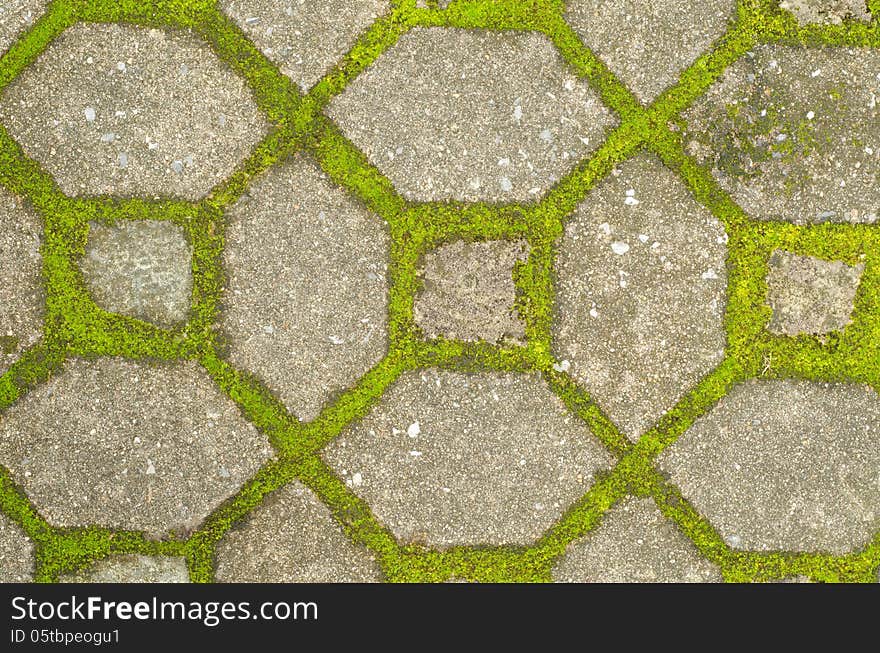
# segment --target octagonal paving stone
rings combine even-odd
[[[723,359],[725,334],[722,322],[726,295],[726,235],[722,225],[692,197],[680,180],[654,157],[639,155],[615,171],[587,196],[566,225],[556,262],[557,284],[556,319],[554,323],[554,353],[628,437],[634,440]]]
[[[376,582],[382,579],[381,570],[370,552],[347,538],[327,507],[307,488],[298,482],[292,482],[269,496],[243,523],[228,533],[216,547],[217,579],[223,582]]]
[[[525,338],[525,325],[515,307],[516,291],[513,275],[516,263],[527,260],[529,248],[525,241],[497,241],[471,242],[458,240],[441,246],[425,255],[423,263],[418,272],[423,285],[414,302],[414,315],[416,323],[429,339],[441,336],[448,338],[473,341],[481,339],[491,343],[506,341],[522,344]]]
[[[25,31],[42,15],[49,3],[49,0],[4,0],[0,6],[0,55],[4,54],[16,39]]]
[[[90,567],[71,574],[62,575],[58,581],[65,583],[189,583],[189,576],[185,559],[181,557],[147,556],[138,555],[119,555],[101,560]]]
[[[232,172],[263,136],[267,126],[254,102],[251,91],[213,53],[209,46],[187,33],[121,25],[77,24],[54,40],[36,61],[6,88],[0,100],[0,121],[28,155],[44,165],[67,195],[172,196],[195,200]]]
[[[6,516],[0,513],[0,583],[27,582],[32,581],[34,563],[33,552],[33,544],[21,528]]]
[[[359,35],[382,14],[388,9],[390,3],[386,0],[294,0],[288,2],[278,2],[274,0],[221,0],[220,6],[253,41],[269,59],[278,64],[282,72],[298,84],[303,91],[307,91],[342,58],[354,45]]]
[[[271,456],[268,441],[242,417],[236,405],[222,394],[205,372],[193,362],[153,365],[112,358],[69,360],[61,373],[34,389],[7,410],[0,422],[0,463],[6,466],[43,516],[55,526],[99,525],[112,528],[144,530],[153,537],[172,531],[188,534],[207,514],[235,492]]]
[[[584,80],[579,79],[546,37],[534,32],[488,32],[459,29],[415,28],[408,32],[329,104],[327,111],[343,131],[392,182],[407,199],[418,201],[448,200],[506,202],[535,200],[602,142],[604,131],[616,121]]]
[[[875,49],[813,48],[762,44],[727,68],[721,78],[683,114],[688,126],[687,150],[710,169],[719,183],[754,219],[782,219],[796,224],[826,222],[876,223],[880,207],[880,100],[880,51]]]
[[[192,291],[192,249],[187,241],[182,228],[170,222],[147,220],[141,221],[121,222],[112,226],[91,222],[85,256],[79,261],[85,283],[97,304],[106,310],[153,322],[158,325],[168,327],[185,320],[189,311]]]
[[[793,336],[801,333],[820,334],[842,329],[852,322],[851,316],[857,291],[866,264],[848,265],[842,261],[829,261],[809,256],[801,256],[778,248],[771,254],[768,265],[767,283],[768,287],[767,302],[773,311],[767,329],[773,333]]]
[[[17,360],[22,350],[36,343],[41,335],[45,305],[45,295],[42,280],[42,261],[39,250],[42,238],[42,222],[30,204],[0,187],[0,376]]]
[[[553,576],[556,582],[599,582],[614,583],[631,582],[650,583],[661,582],[674,583],[719,582],[723,579],[717,567],[702,557],[693,543],[661,514],[651,498],[628,498],[608,511],[595,531],[569,545],[566,554],[554,567]]]
[[[726,32],[736,14],[736,0],[662,0],[651,2],[639,0],[570,0],[566,4],[565,19],[587,46],[609,66],[643,103],[651,102],[667,87],[675,83],[681,73]]]
[[[256,183],[228,213],[229,225],[224,261],[229,276],[220,323],[231,363],[262,378],[294,414],[304,420],[314,420],[327,398],[351,385],[384,357],[387,350],[387,266],[389,238],[384,222],[332,183],[314,162],[301,155],[273,169]]]
[[[782,0],[779,4],[780,8],[792,12],[801,26],[813,23],[839,24],[846,20],[852,20],[871,21],[871,15],[867,7],[868,0]]]
[[[405,372],[388,390],[371,413],[342,433],[323,453],[326,460],[367,503],[399,540],[436,546],[463,545],[530,545],[591,487],[597,471],[610,467],[611,457],[579,419],[570,413],[539,376],[496,373],[471,374],[433,370]]]
[[[839,555],[862,547],[880,528],[880,397],[869,386],[837,383],[821,383],[798,380],[752,380],[736,385],[709,413],[700,418],[657,459],[661,468],[733,548],[751,550],[826,551]]]

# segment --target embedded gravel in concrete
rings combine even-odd
[[[274,492],[245,522],[232,530],[217,546],[217,579],[224,582],[375,582],[382,579],[382,574],[374,558],[365,548],[350,541],[325,505],[320,502],[310,490],[298,482],[293,482]]]
[[[221,0],[220,6],[254,42],[268,58],[280,66],[281,70],[305,91],[309,90],[321,77],[332,69],[354,45],[358,37],[380,15],[387,11],[390,3],[386,0],[324,0],[317,2],[298,0],[279,2],[272,0]]]
[[[870,21],[872,17],[867,7],[867,0],[783,0],[778,4],[782,9],[792,12],[801,26],[814,23],[827,24],[839,24],[846,20],[853,20]]]
[[[406,198],[414,201],[451,200],[500,202],[534,201],[601,143],[606,129],[617,122],[584,80],[578,79],[547,38],[537,33],[495,32],[458,29],[416,28],[408,32],[329,104],[328,112],[344,132],[391,181]]]
[[[34,563],[33,554],[33,544],[20,527],[4,515],[0,513],[0,583],[27,582],[32,581]]]
[[[762,44],[727,68],[721,78],[683,115],[688,125],[687,150],[710,169],[718,181],[753,218],[784,220],[798,224],[822,222],[876,223],[880,204],[880,130],[877,123],[880,118],[880,51],[875,49],[833,48],[807,48]]]
[[[570,413],[539,376],[495,373],[466,374],[458,372],[429,370],[406,373],[388,389],[376,407],[362,420],[349,428],[323,452],[327,461],[401,541],[443,546],[462,544],[531,544],[576,500],[591,487],[597,471],[608,468],[612,460],[583,422]]]
[[[74,583],[190,583],[185,558],[135,555],[120,555],[101,560],[90,567],[75,573],[61,576],[59,582]]]
[[[814,257],[800,256],[784,250],[775,250],[769,259],[768,288],[768,302],[773,312],[768,328],[771,332],[793,336],[801,333],[820,334],[842,329],[852,322],[851,316],[854,306],[854,300],[865,265],[861,263],[852,266],[840,261],[828,261]]]
[[[50,0],[4,0],[0,7],[0,55],[4,54],[17,37],[27,30],[44,12]]]
[[[569,0],[566,4],[565,18],[585,44],[609,66],[643,103],[650,103],[665,89],[677,81],[680,73],[721,37],[730,26],[736,14],[736,0],[656,0],[649,2],[638,0]]]
[[[838,555],[860,548],[880,529],[880,486],[876,472],[880,466],[880,398],[874,390],[864,385],[786,380],[751,380],[735,386],[708,414],[698,419],[659,459],[661,467],[733,548],[751,550],[827,551]]]
[[[216,58],[208,45],[187,33],[130,26],[80,23],[62,33],[0,96],[0,121],[29,155],[44,165],[67,195],[172,196],[197,200],[245,159],[267,129],[247,86]]]
[[[19,358],[22,351],[37,342],[40,338],[45,307],[45,296],[42,278],[42,260],[40,254],[43,227],[42,222],[29,203],[0,187],[0,376]]]
[[[525,326],[515,306],[516,292],[513,276],[516,263],[525,261],[528,256],[528,244],[524,242],[490,241],[484,242],[470,242],[458,240],[442,246],[427,254],[419,271],[423,289],[416,295],[414,307],[415,321],[428,338],[442,337],[463,340],[484,340],[491,343],[506,341],[522,344],[525,338]]]
[[[231,363],[260,377],[300,419],[311,421],[326,401],[352,384],[383,358],[387,350],[387,263],[389,240],[385,223],[333,184],[312,160],[300,156],[277,167],[258,181],[228,214],[229,226],[224,258],[228,278],[220,324]]]
[[[187,242],[182,228],[170,222],[150,221],[121,222],[113,226],[91,223],[85,257],[79,262],[85,282],[97,304],[106,310],[153,322],[161,326],[171,326],[186,319],[190,306],[192,290],[192,248]]]
[[[70,359],[61,373],[34,389],[7,410],[0,421],[0,464],[5,465],[43,516],[55,526],[99,525],[116,528],[144,530],[157,537],[169,531],[190,532],[219,504],[234,493],[272,454],[267,439],[242,417],[236,405],[224,396],[202,369],[190,361],[169,365],[150,365],[111,357],[94,360]]]
[[[672,583],[720,582],[722,578],[719,570],[702,556],[691,541],[660,513],[652,499],[628,498],[616,506],[604,516],[600,525],[591,533],[570,545],[565,555],[554,568],[553,575],[556,582],[655,583],[659,582]]]
[[[590,193],[567,223],[555,267],[558,275],[554,349],[557,359],[590,394],[630,439],[636,439],[723,359],[725,340],[723,318],[726,296],[726,236],[724,228],[708,211],[696,202],[678,178],[655,159],[643,154],[625,163]]]

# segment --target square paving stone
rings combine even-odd
[[[768,328],[773,333],[794,336],[802,333],[813,334],[822,334],[842,329],[852,322],[851,318],[856,293],[865,267],[864,263],[852,266],[840,261],[830,261],[808,256],[800,256],[784,250],[775,250],[769,259],[768,288],[768,302],[772,310],[772,316]]]
[[[527,243],[499,241],[475,242],[457,240],[426,254],[419,271],[423,289],[416,295],[414,307],[415,321],[428,338],[443,337],[462,340],[484,340],[493,344],[507,340],[521,345],[525,338],[525,326],[515,306],[516,292],[513,276],[515,263],[527,260],[529,248]]]
[[[109,226],[90,222],[89,237],[85,255],[79,263],[85,282],[96,303],[105,310],[149,321],[161,326],[169,327],[186,320],[190,307],[192,291],[192,249],[186,239],[182,228],[172,223],[163,221],[130,221]]]
[[[845,20],[853,20],[870,21],[872,17],[867,7],[867,0],[782,0],[779,4],[780,8],[792,12],[801,26],[814,23],[827,24],[839,24]]]

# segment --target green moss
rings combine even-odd
[[[346,535],[376,554],[388,581],[550,581],[553,566],[569,544],[597,527],[606,512],[627,495],[649,496],[729,581],[766,581],[800,574],[819,581],[871,581],[880,565],[880,534],[862,550],[846,555],[736,552],[655,468],[655,459],[737,383],[754,376],[865,381],[880,389],[880,238],[875,227],[833,224],[805,226],[753,221],[682,147],[683,112],[715,82],[728,66],[760,42],[798,45],[880,47],[879,22],[803,27],[770,0],[740,0],[734,25],[650,106],[644,107],[564,21],[562,0],[455,0],[444,11],[432,0],[418,9],[415,0],[396,0],[329,73],[305,95],[210,0],[58,0],[0,59],[0,91],[37,58],[49,43],[78,19],[193,30],[249,85],[271,128],[247,158],[201,202],[66,198],[43,169],[26,156],[0,125],[0,184],[31,201],[46,223],[41,254],[47,299],[43,339],[25,351],[0,379],[0,411],[63,368],[65,357],[117,355],[149,360],[196,359],[252,423],[267,436],[278,454],[193,533],[181,533],[159,543],[137,533],[96,528],[62,529],[48,525],[5,469],[0,466],[0,509],[35,541],[35,579],[48,582],[118,552],[185,556],[194,582],[213,582],[215,544],[275,491],[296,478],[326,503]],[[401,545],[319,456],[320,450],[372,407],[404,371],[426,366],[468,371],[497,370],[538,374],[618,460],[532,547],[457,547],[438,551],[418,544]],[[551,40],[574,73],[587,80],[619,121],[595,152],[565,175],[539,202],[518,206],[408,202],[322,112],[326,104],[410,29],[417,26],[539,30]],[[729,236],[726,358],[633,445],[583,389],[557,367],[552,353],[555,249],[566,219],[614,167],[645,148],[657,154],[725,227]],[[388,355],[354,385],[331,399],[314,422],[303,424],[256,378],[225,361],[226,345],[214,330],[225,280],[221,263],[225,231],[224,213],[268,169],[301,150],[314,157],[329,176],[387,222],[391,237]],[[194,251],[192,309],[188,323],[170,331],[101,310],[88,295],[76,262],[85,252],[89,221],[168,219],[182,226]],[[526,346],[424,339],[413,318],[413,299],[419,289],[418,264],[424,253],[454,238],[528,240],[531,254],[514,268],[516,307],[526,325]],[[784,338],[767,333],[766,276],[769,254],[777,248],[823,258],[866,263],[850,327],[833,336]],[[746,141],[711,140],[703,144],[721,156],[720,167],[733,177],[753,174],[745,162],[805,156],[824,138],[813,122],[785,115],[771,104],[764,116],[752,114],[752,103],[727,106],[724,117],[733,132],[747,133]],[[842,98],[841,88],[828,90],[829,112]],[[19,343],[3,335],[0,351],[12,352]]]

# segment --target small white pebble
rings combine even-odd
[[[808,120],[812,120],[815,116],[815,113],[812,111],[808,111],[806,115],[806,116]]]
[[[409,452],[411,456],[417,458],[422,456],[422,452],[420,451],[413,450]]]
[[[599,314],[597,310],[595,308],[591,308],[589,311],[590,316],[593,318],[597,318]]]
[[[96,118],[96,110],[92,107],[86,107],[84,111],[85,118],[89,122],[93,122]]]
[[[351,482],[353,486],[358,486],[362,485],[363,481],[362,474],[358,472],[357,472],[353,474],[351,478]]]
[[[570,361],[566,360],[562,360],[561,362],[553,364],[553,369],[558,372],[567,372],[571,366]]]
[[[415,438],[421,433],[420,424],[417,420],[407,427],[407,435],[411,438]]]
[[[123,72],[126,70],[126,66],[125,62],[121,61],[119,62],[118,62],[116,67],[118,71]]]
[[[813,71],[812,70],[811,77],[819,77],[817,76],[821,75],[821,69],[817,69]]]
[[[511,191],[513,186],[511,181],[506,177],[502,177],[499,181],[499,185],[502,191],[507,192]]]
[[[345,343],[343,342],[345,342],[343,338],[337,335],[330,335],[328,339],[331,343],[335,345],[340,345]]]
[[[639,241],[646,244],[649,239],[649,237],[645,234],[639,234],[638,237]]]
[[[702,273],[700,277],[704,280],[715,280],[719,278],[717,274],[714,269],[710,268],[707,271]]]
[[[624,200],[624,204],[630,206],[634,206],[639,204],[639,200],[634,197],[630,196],[627,196]]]
[[[618,255],[624,255],[630,250],[630,246],[626,243],[621,241],[616,241],[611,244],[611,248],[614,253]]]

